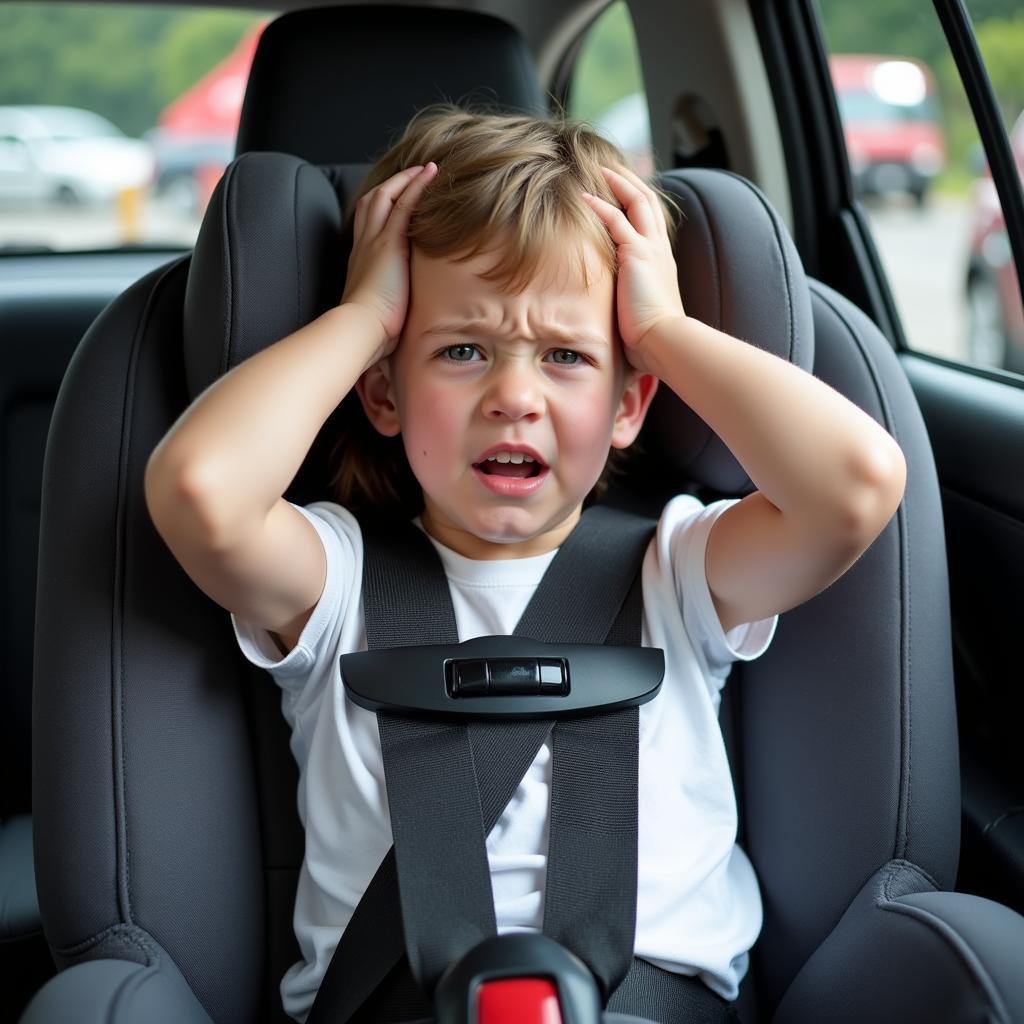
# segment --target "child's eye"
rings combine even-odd
[[[549,353],[553,362],[558,365],[565,366],[577,365],[582,359],[580,353],[566,349],[557,349]]]
[[[443,352],[443,356],[448,360],[454,362],[466,362],[473,361],[473,357],[478,351],[474,345],[468,344],[457,344],[448,347]]]

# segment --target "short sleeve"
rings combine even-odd
[[[705,568],[705,559],[708,537],[717,518],[741,499],[723,499],[705,506],[696,497],[685,495],[673,499],[666,507],[660,528],[670,532],[669,543],[677,596],[681,606],[684,626],[694,648],[704,660],[706,669],[714,676],[724,679],[732,663],[738,660],[751,661],[761,656],[769,647],[778,623],[778,615],[750,623],[743,623],[724,633],[711,596]]]
[[[252,664],[269,672],[284,690],[294,690],[301,686],[315,664],[326,656],[325,648],[335,631],[331,626],[344,617],[354,584],[361,576],[361,538],[357,521],[341,506],[319,503],[308,507],[292,506],[313,525],[324,547],[326,563],[326,577],[324,589],[294,648],[284,657],[269,631],[232,614],[231,618],[238,644],[243,654]]]

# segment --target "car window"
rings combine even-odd
[[[0,4],[0,256],[28,251],[79,251],[136,246],[179,247],[192,245],[213,186],[232,157],[246,78],[260,31],[271,16],[268,12],[210,8],[36,3]]]
[[[583,39],[573,67],[568,94],[567,113],[590,123],[603,135],[622,149],[632,169],[642,176],[650,175],[654,168],[651,143],[650,121],[636,37],[627,5],[623,0],[615,0],[589,27]]]
[[[974,117],[933,6],[912,0],[862,0],[854,6],[839,0],[818,0],[855,194],[866,215],[891,286],[909,344],[913,349],[960,362],[1024,374],[1024,317],[1019,286],[999,199],[987,168]],[[967,5],[1007,130],[1013,133],[1019,171],[1024,175],[1024,19],[1019,0],[969,0]]]

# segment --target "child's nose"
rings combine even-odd
[[[543,399],[539,381],[532,368],[517,362],[511,362],[494,369],[490,375],[489,385],[484,397],[483,411],[489,418],[507,418],[516,420],[540,415]]]

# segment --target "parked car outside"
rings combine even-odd
[[[93,204],[111,201],[123,190],[144,188],[152,181],[154,163],[150,147],[141,140],[129,138],[109,120],[89,110],[59,106],[28,105],[0,107],[0,201],[54,201],[66,204]]]
[[[234,155],[235,142],[234,133],[227,135],[182,135],[157,128],[146,134],[146,139],[153,148],[155,163],[154,194],[165,201],[176,213],[186,217],[200,216],[205,208],[212,187]]]
[[[877,55],[844,55],[830,56],[830,69],[837,96],[855,191],[860,195],[885,195],[902,192],[910,194],[919,205],[923,205],[932,182],[946,164],[946,144],[937,109],[935,80],[927,65],[911,58]]]
[[[1016,271],[1002,207],[987,163],[980,177],[973,182],[971,190],[969,251],[965,282],[967,313],[967,349],[970,360],[979,365],[997,367],[1024,373],[1024,314]],[[1011,131],[1010,139],[1018,174],[1024,183],[1024,111]]]

